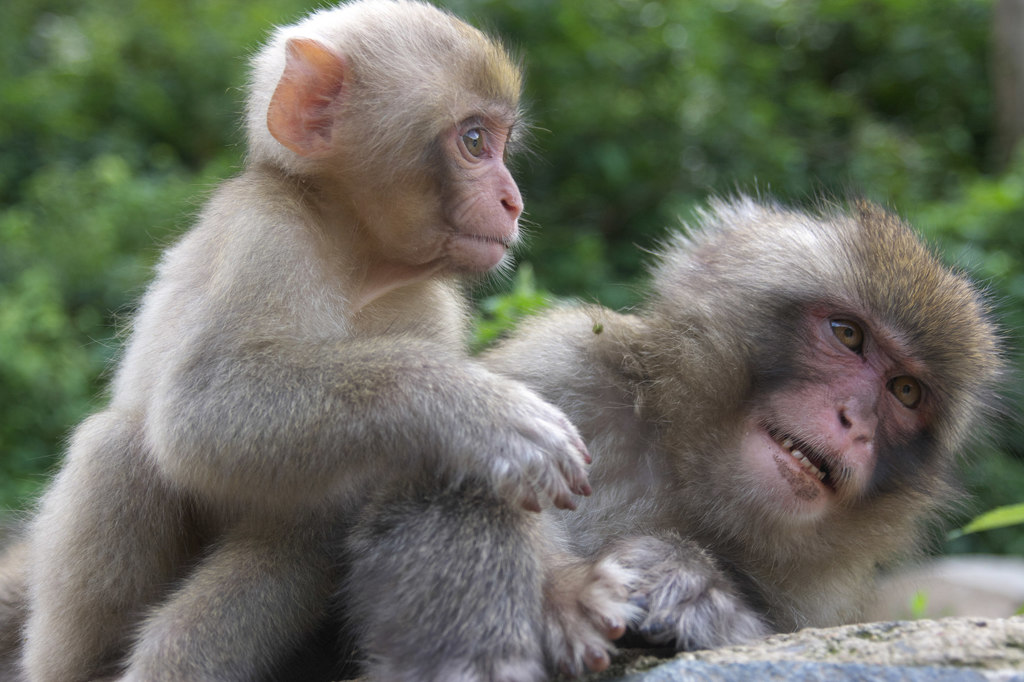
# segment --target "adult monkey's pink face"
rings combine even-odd
[[[891,332],[878,325],[868,325],[849,312],[821,307],[806,311],[799,327],[804,346],[793,355],[796,378],[769,393],[749,417],[741,444],[741,459],[745,465],[759,472],[761,482],[752,493],[762,497],[764,505],[775,506],[796,517],[816,518],[837,504],[854,502],[869,492],[881,457],[896,455],[887,450],[906,446],[921,436],[928,421],[931,396],[921,379],[922,365]]]

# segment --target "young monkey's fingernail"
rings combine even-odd
[[[535,495],[530,494],[526,496],[521,500],[521,504],[524,509],[534,512],[541,512],[542,510],[541,504]]]
[[[606,627],[606,636],[612,640],[616,640],[624,635],[626,629],[624,624],[614,619],[606,619],[605,623]]]
[[[608,668],[610,664],[610,659],[607,653],[603,650],[596,649],[592,647],[588,647],[584,657],[585,664],[588,669],[593,672],[600,672]]]

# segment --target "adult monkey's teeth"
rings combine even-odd
[[[782,447],[790,452],[790,453],[808,473],[812,474],[820,480],[824,480],[825,474],[820,470],[801,452],[797,449],[793,449],[795,444],[792,438],[786,437],[781,443]]]
[[[824,475],[809,459],[798,450],[793,450],[792,453],[795,458],[797,458],[801,466],[807,471],[821,480]]]

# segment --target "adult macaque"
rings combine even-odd
[[[25,621],[26,595],[27,543],[15,541],[16,542],[0,554],[0,680],[13,681],[20,679],[19,662],[21,648],[21,631]]]
[[[855,621],[878,566],[910,553],[920,545],[922,524],[954,496],[955,456],[994,401],[1004,369],[997,332],[981,294],[964,276],[941,265],[907,225],[876,207],[858,203],[849,214],[834,209],[815,216],[743,198],[713,203],[689,236],[677,235],[665,245],[653,270],[652,296],[637,315],[622,315],[595,306],[561,309],[534,320],[485,358],[490,368],[526,382],[568,413],[587,440],[594,462],[590,477],[595,492],[573,513],[551,515],[563,550],[612,561],[640,576],[630,587],[633,600],[645,610],[634,627],[649,640],[686,649],[730,644],[766,632]]]
[[[294,26],[280,29],[254,59],[247,117],[249,154],[243,174],[218,188],[189,232],[165,254],[139,311],[106,408],[76,429],[64,464],[44,498],[28,534],[29,609],[23,666],[29,680],[68,682],[115,674],[131,680],[252,680],[267,677],[318,624],[338,577],[332,549],[353,513],[394,480],[429,490],[472,484],[498,502],[528,543],[541,501],[571,508],[574,494],[588,494],[585,446],[565,416],[519,383],[488,371],[464,355],[464,305],[454,276],[484,272],[502,263],[516,238],[522,198],[504,163],[518,120],[521,71],[497,43],[427,3],[366,0],[315,13]],[[546,567],[513,557],[499,567],[511,582],[495,586],[524,600],[496,598],[507,618],[486,635],[470,632],[448,660],[470,679],[533,679],[546,656],[556,663],[604,665],[604,652],[587,651],[585,643],[618,632],[619,621],[601,621],[602,604],[587,604],[586,580],[570,598],[579,616],[570,627],[563,615],[545,620],[540,585],[560,584]],[[453,618],[470,619],[476,603],[445,593]],[[415,679],[424,664],[416,659],[390,662],[388,669]],[[566,643],[561,651],[544,650],[536,635],[544,629],[546,641]],[[478,643],[502,642],[483,652]]]

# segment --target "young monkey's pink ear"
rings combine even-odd
[[[334,119],[332,106],[341,90],[346,76],[345,59],[315,40],[306,38],[290,38],[286,45],[286,66],[269,104],[267,123],[270,133],[284,146],[302,156],[313,157],[327,153],[331,147],[331,136]]]

